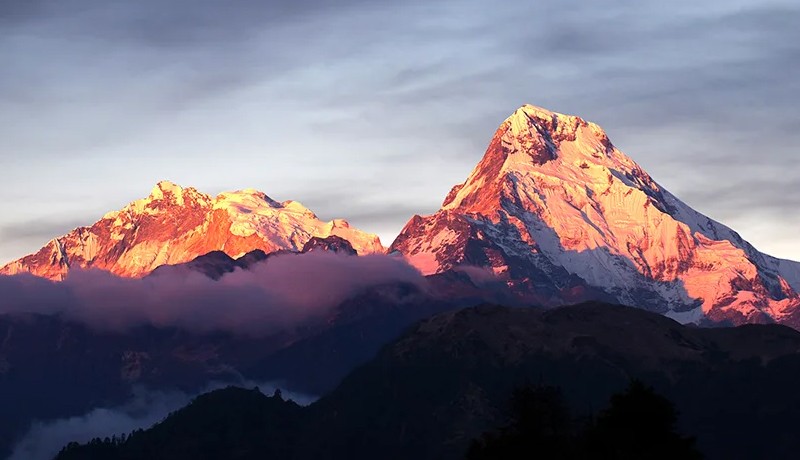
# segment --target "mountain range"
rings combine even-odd
[[[501,123],[482,159],[464,183],[455,186],[434,215],[412,217],[387,251],[376,236],[351,227],[345,220],[320,221],[315,214],[295,201],[277,202],[255,189],[226,193],[214,197],[167,182],[158,183],[149,196],[108,214],[96,223],[54,239],[37,252],[1,267],[0,274],[30,273],[55,280],[63,279],[71,268],[97,268],[125,277],[142,277],[165,265],[184,264],[218,251],[235,260],[251,252],[300,251],[312,238],[341,237],[359,254],[382,253],[401,255],[426,276],[456,271],[469,272],[474,282],[492,281],[492,290],[510,291],[520,302],[554,306],[595,299],[636,306],[667,315],[683,323],[782,323],[800,327],[800,263],[779,259],[759,252],[734,231],[690,208],[652,179],[640,166],[616,148],[598,125],[576,117],[525,104]]]
[[[147,198],[134,201],[118,211],[111,212],[89,227],[80,227],[63,236],[53,239],[37,252],[1,267],[0,274],[28,273],[61,281],[72,268],[99,269],[124,277],[142,277],[165,265],[181,264],[215,251],[221,251],[234,259],[256,250],[270,253],[283,250],[298,251],[313,237],[338,236],[346,240],[361,254],[383,252],[384,248],[377,236],[353,228],[342,218],[323,223],[314,213],[296,201],[277,202],[261,192],[251,189],[225,193],[213,198],[192,188],[183,188],[168,181],[162,181],[155,186]]]
[[[563,387],[577,405],[599,407],[631,377],[642,378],[673,399],[685,417],[687,433],[699,435],[699,446],[713,458],[729,458],[736,453],[725,436],[752,437],[749,452],[786,459],[793,446],[788,434],[800,425],[790,414],[798,404],[786,382],[796,378],[797,332],[777,325],[711,329],[678,326],[675,322],[709,326],[778,323],[800,329],[800,263],[763,255],[731,229],[695,211],[666,190],[613,145],[599,125],[526,104],[501,123],[482,159],[464,182],[454,187],[435,214],[412,217],[388,249],[376,237],[339,219],[324,222],[297,201],[278,201],[251,189],[212,196],[165,181],[157,184],[147,196],[50,242],[35,253],[0,267],[3,296],[0,312],[0,458],[38,421],[81,416],[97,408],[119,407],[129,401],[135,388],[198,392],[210,382],[268,381],[323,399],[309,408],[273,404],[293,425],[286,432],[258,431],[257,436],[323,436],[294,453],[319,458],[374,458],[377,446],[393,445],[400,458],[428,452],[455,459],[471,438],[502,423],[502,403],[514,386],[540,378]],[[201,403],[197,423],[218,423],[219,406],[206,413]],[[729,420],[725,414],[738,400],[748,407]],[[222,392],[221,403],[236,409],[238,396]],[[490,307],[462,310],[482,304],[547,308],[514,309]],[[246,404],[265,404],[257,392],[245,395]],[[134,314],[146,305],[149,322]],[[761,442],[772,433],[781,438],[775,443]],[[357,438],[374,427],[374,439]],[[178,447],[181,433],[169,432]],[[273,417],[270,402],[262,415]],[[149,450],[149,434],[140,439]]]

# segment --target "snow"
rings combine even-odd
[[[177,204],[182,206],[184,203],[183,197],[184,189],[178,185],[169,181],[161,181],[152,189],[150,197],[154,200],[159,200],[164,199],[164,192],[168,193],[174,196]]]
[[[693,210],[660,186],[631,159],[612,146],[602,128],[577,117],[555,113],[539,107],[525,105],[510,116],[497,131],[504,150],[487,151],[487,156],[472,172],[454,198],[429,220],[445,219],[447,213],[485,217],[495,228],[493,242],[521,257],[531,257],[533,241],[547,258],[595,286],[618,293],[621,299],[635,304],[638,290],[644,289],[657,294],[681,322],[696,322],[699,315],[712,309],[721,300],[735,295],[736,300],[729,308],[750,312],[758,305],[767,305],[762,311],[773,316],[784,313],[787,303],[796,302],[800,275],[800,263],[780,260],[761,254],[729,228]],[[778,301],[760,293],[733,293],[732,283],[760,282],[759,270],[781,276],[785,295],[794,300]],[[449,239],[447,229],[404,241],[405,253],[445,254]],[[510,229],[500,216],[517,227],[522,235],[522,246],[506,241]],[[444,257],[435,269],[431,257],[424,259],[426,270],[440,271],[454,262]],[[488,174],[498,165],[486,164],[488,157],[501,163],[495,178]],[[685,312],[699,301],[703,305]],[[542,162],[541,149],[548,149]]]
[[[800,262],[790,261],[791,260],[780,259],[770,256],[765,256],[765,258],[770,267],[772,267],[774,271],[778,272],[795,291],[800,291]]]
[[[376,235],[366,233],[351,227],[343,218],[327,222],[320,221],[314,213],[297,201],[276,202],[261,192],[251,189],[247,189],[236,192],[221,193],[212,205],[213,209],[221,209],[227,212],[232,221],[231,232],[236,235],[243,236],[257,235],[263,239],[271,240],[276,246],[289,249],[298,250],[312,237],[316,236],[324,238],[333,235],[339,236],[349,241],[360,255],[385,251]]]
[[[236,256],[256,249],[268,251],[283,249],[298,250],[312,237],[339,236],[349,241],[359,254],[382,253],[385,249],[377,236],[352,227],[343,218],[324,222],[298,201],[276,202],[262,192],[252,189],[223,193],[213,198],[192,188],[184,188],[169,181],[162,181],[155,186],[148,197],[132,202],[120,210],[107,213],[94,226],[75,230],[59,239],[53,249],[56,257],[35,257],[31,255],[0,268],[0,274],[28,272],[54,279],[61,279],[69,268],[65,264],[74,262],[76,266],[100,268],[123,276],[145,276],[160,265],[183,263],[214,250],[222,250]],[[181,225],[190,222],[196,227]]]
[[[698,324],[704,317],[704,312],[702,307],[697,307],[687,311],[678,312],[680,311],[669,311],[664,315],[682,324]]]
[[[439,269],[439,265],[435,254],[427,252],[417,253],[418,254],[407,255],[405,258],[406,262],[418,270],[423,275],[431,275],[437,273]]]

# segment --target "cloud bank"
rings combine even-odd
[[[198,333],[218,331],[258,336],[293,327],[305,322],[321,319],[346,298],[366,288],[387,283],[399,282],[419,284],[423,282],[422,276],[401,259],[383,255],[349,256],[322,252],[298,255],[291,254],[274,256],[246,270],[238,270],[215,281],[195,272],[167,270],[143,279],[120,278],[104,272],[72,270],[64,282],[56,283],[27,275],[0,277],[0,313],[25,313],[56,314],[101,330],[121,331],[138,326],[175,327]]]

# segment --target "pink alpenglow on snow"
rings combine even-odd
[[[642,168],[615,147],[598,124],[528,105],[521,107],[500,125],[483,158],[464,183],[454,187],[437,213],[429,216],[413,216],[389,250],[403,253],[409,262],[426,274],[440,273],[463,264],[484,266],[510,283],[539,291],[545,283],[553,288],[552,303],[562,303],[564,290],[579,286],[599,289],[620,303],[649,307],[685,323],[707,318],[737,322],[797,321],[792,317],[800,308],[800,263],[782,260],[760,253],[731,229],[693,210],[654,181]]]
[[[165,180],[156,185],[148,197],[131,203],[119,211],[110,212],[92,226],[78,228],[66,235],[53,239],[37,253],[29,255],[0,268],[0,274],[28,273],[55,280],[63,279],[72,268],[97,268],[123,277],[139,277],[147,275],[160,266],[184,263],[213,251],[222,251],[235,258],[257,249],[268,253],[280,250],[300,250],[313,237],[338,236],[348,241],[359,254],[383,253],[385,249],[377,236],[355,229],[342,219],[323,222],[311,211],[296,201],[277,202],[261,192],[252,189],[223,193],[214,198],[191,188],[183,188]]]

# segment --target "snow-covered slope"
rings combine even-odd
[[[109,213],[91,227],[82,227],[51,241],[39,251],[0,268],[0,275],[27,272],[52,279],[62,279],[71,267],[91,267],[106,270],[121,276],[138,277],[146,275],[161,265],[185,263],[213,251],[222,251],[235,258],[257,249],[268,253],[278,250],[300,250],[313,237],[338,236],[348,241],[359,254],[380,252],[384,250],[377,236],[353,228],[344,220],[323,221],[297,201],[276,202],[263,193],[252,189],[223,193],[215,198],[195,190],[164,181],[154,187],[149,197],[131,203],[121,210]]]
[[[695,211],[660,186],[633,161],[614,147],[601,127],[574,116],[559,114],[526,104],[502,123],[479,164],[464,183],[453,188],[436,215],[412,218],[392,246],[425,273],[438,273],[462,265],[475,265],[488,268],[520,292],[533,292],[555,304],[582,297],[595,297],[598,289],[619,302],[655,310],[687,323],[706,319],[742,322],[780,321],[800,306],[800,264],[763,255],[732,230]]]

